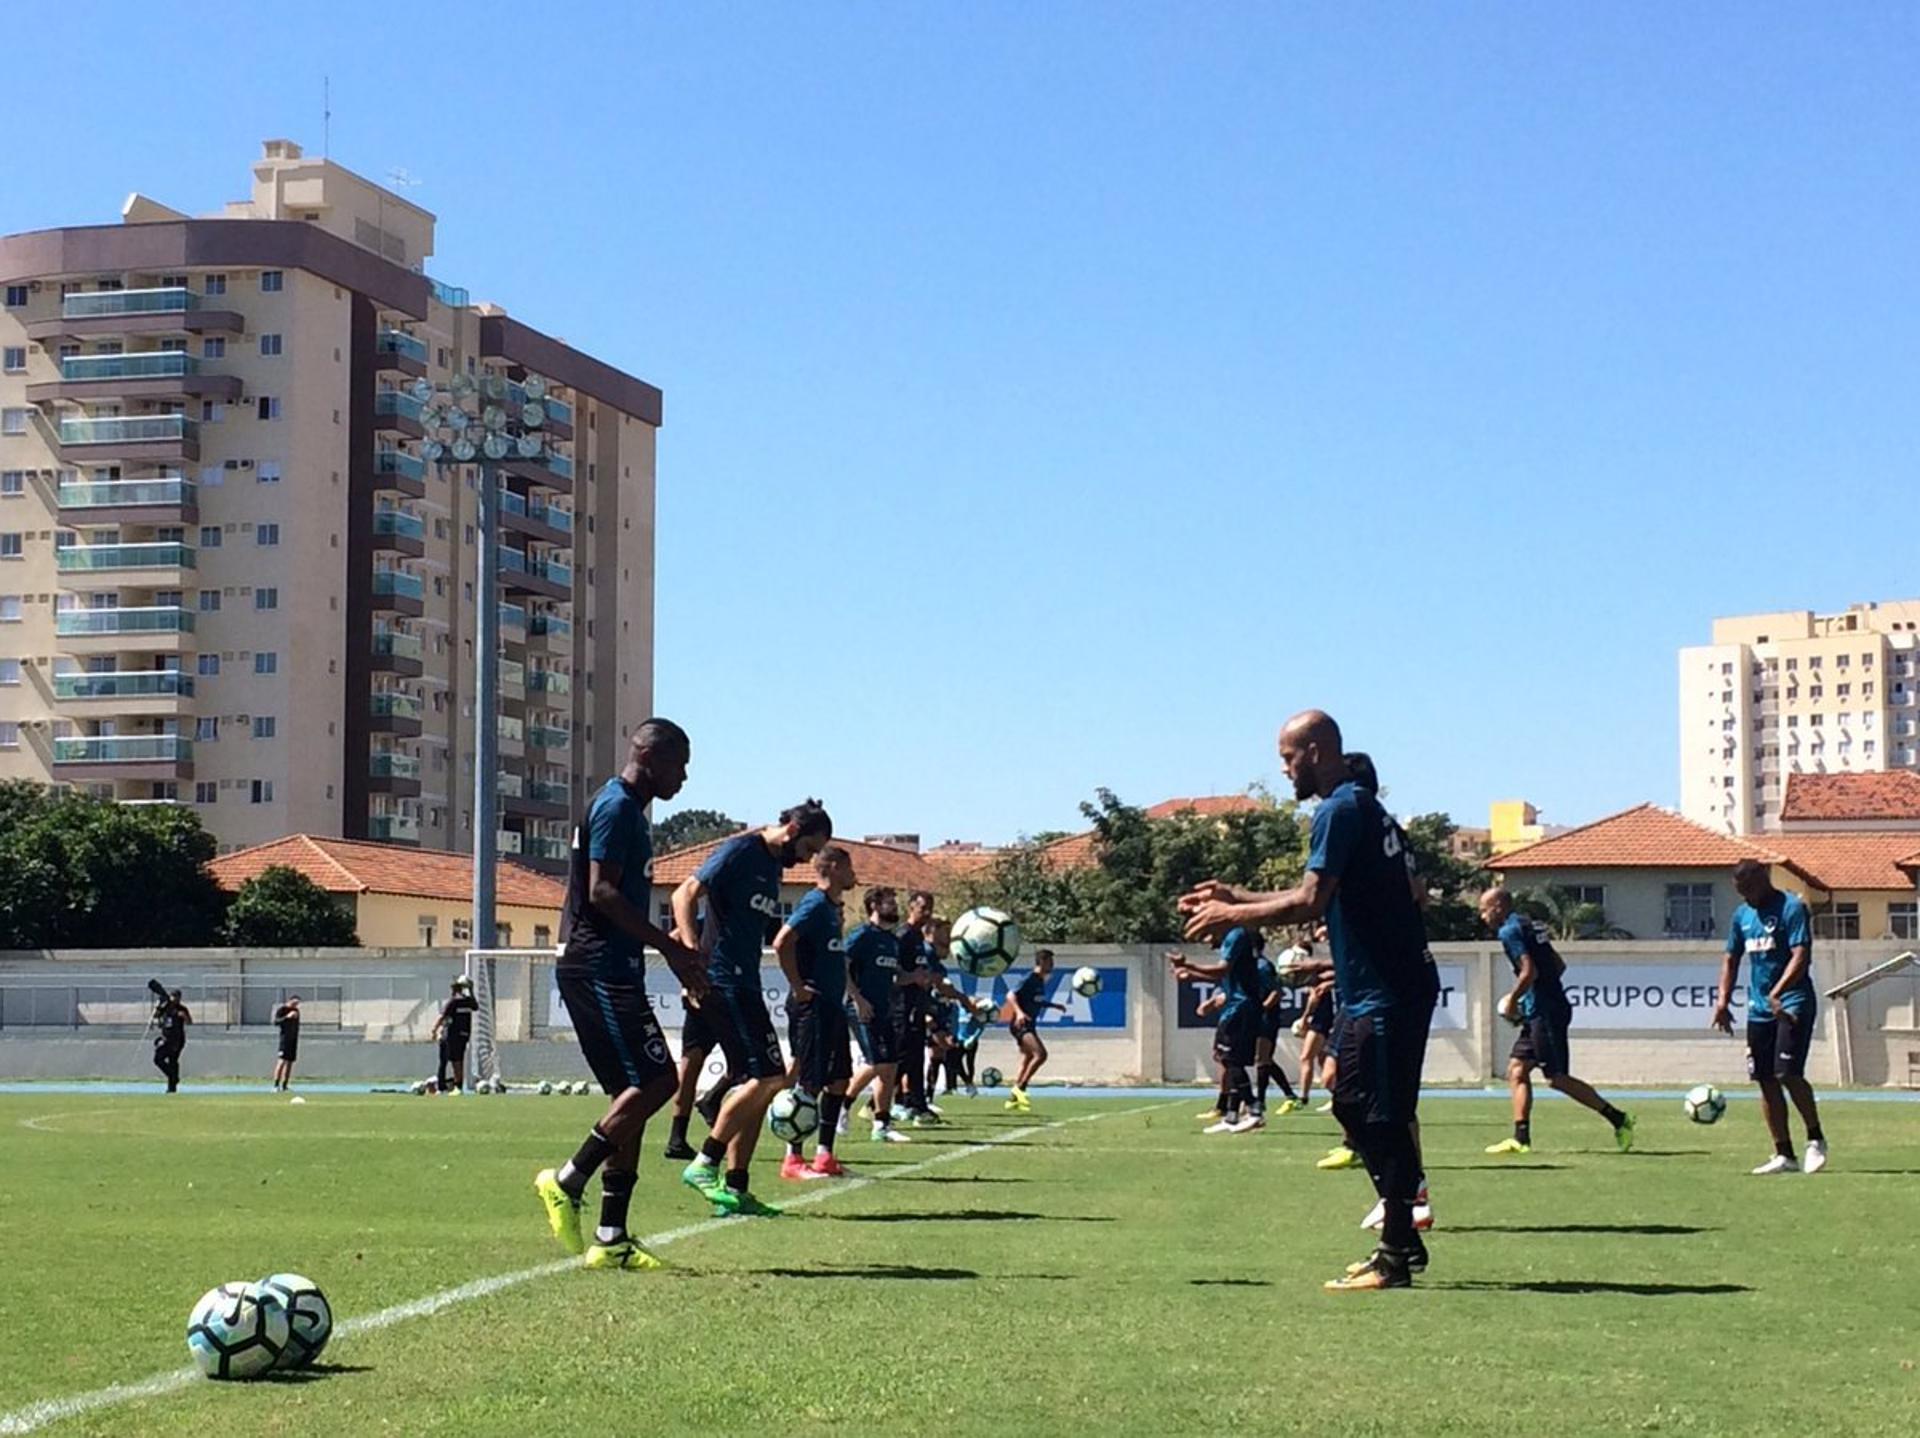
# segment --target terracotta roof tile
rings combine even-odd
[[[1747,857],[1778,863],[1777,853],[1745,840],[1719,834],[1653,804],[1644,804],[1499,856],[1491,865],[1498,870],[1600,867],[1729,867]]]
[[[472,866],[470,856],[443,851],[299,834],[216,858],[208,867],[222,889],[230,891],[275,865],[295,868],[328,892],[390,894],[455,901],[471,898]],[[565,887],[548,876],[504,860],[497,865],[496,893],[499,904],[557,910],[564,904]]]
[[[885,885],[901,889],[938,889],[944,871],[926,862],[920,855],[891,847],[841,839],[834,840],[851,854],[858,886]],[[711,853],[727,840],[721,838],[656,856],[653,877],[654,886],[675,886],[692,876]],[[787,868],[781,880],[784,885],[811,885],[816,879],[810,863]]]
[[[1783,822],[1818,820],[1837,821],[1902,820],[1920,825],[1920,772],[1906,770],[1860,773],[1790,774],[1781,816]]]
[[[1096,868],[1099,864],[1097,831],[1092,830],[1055,840],[1039,849],[1039,861],[1046,867],[1057,872]]]
[[[1246,794],[1220,796],[1204,796],[1168,799],[1145,810],[1147,817],[1154,819],[1166,819],[1189,810],[1202,817],[1209,817],[1254,811],[1260,807],[1259,801]]]
[[[1913,890],[1916,877],[1901,867],[1903,862],[1920,859],[1920,832],[1848,832],[1820,834],[1768,834],[1765,842],[1823,890]]]

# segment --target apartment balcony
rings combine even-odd
[[[199,422],[177,414],[62,419],[58,427],[58,450],[63,460],[85,465],[108,459],[164,463],[197,462],[200,455]]]
[[[523,857],[548,864],[564,864],[569,860],[566,840],[534,834],[523,835]]]
[[[79,356],[62,359],[60,380],[27,385],[27,401],[38,404],[61,400],[83,404],[111,399],[156,400],[191,398],[235,402],[243,391],[239,377],[205,371],[199,358],[180,351],[153,351],[114,355]]]
[[[196,549],[176,542],[76,545],[56,548],[56,568],[60,583],[66,587],[97,587],[100,575],[128,576],[129,581],[172,588],[185,583],[196,567]]]
[[[574,479],[574,466],[570,457],[549,452],[531,459],[513,455],[498,463],[506,472],[523,477],[531,482],[562,493],[572,493]]]
[[[572,598],[572,572],[570,566],[528,555],[507,546],[499,549],[499,573],[504,588],[508,593],[520,592],[563,601]]]
[[[376,393],[374,410],[376,430],[400,434],[413,439],[425,438],[425,429],[423,421],[424,405],[406,393],[394,390],[383,390]]]
[[[374,751],[369,758],[369,790],[373,793],[402,797],[417,797],[421,794],[420,762],[418,758],[395,751]]]
[[[156,670],[128,670],[103,673],[65,673],[52,676],[53,697],[63,712],[82,714],[108,713],[127,717],[175,717],[193,711],[194,678],[177,670]]]
[[[505,830],[497,830],[496,835],[497,854],[519,856],[522,851],[523,835],[517,831]]]
[[[422,733],[426,706],[420,698],[397,691],[377,690],[370,695],[370,731],[401,737],[417,737]]]
[[[192,524],[198,521],[197,492],[193,481],[178,478],[142,480],[93,481],[58,484],[56,498],[61,523],[77,527],[126,523],[141,524]]]
[[[64,296],[61,317],[33,322],[26,326],[28,338],[41,343],[98,336],[157,335],[217,333],[236,334],[244,332],[244,319],[238,312],[204,307],[200,296],[182,287],[77,292]]]
[[[502,771],[496,775],[496,793],[503,799],[521,797],[524,792],[524,779],[520,774],[508,771]]]
[[[496,729],[498,752],[504,756],[517,758],[524,756],[526,731],[523,719],[503,714],[496,716]]]
[[[193,773],[193,745],[191,739],[176,735],[113,735],[109,736],[73,736],[53,739],[52,776],[57,782],[95,783],[118,779],[167,779],[190,778]]]
[[[524,699],[527,674],[525,664],[519,661],[501,657],[498,661],[498,681],[504,697],[517,700]]]
[[[571,730],[548,725],[532,724],[527,727],[526,735],[528,744],[537,749],[563,753],[570,750],[572,739]]]
[[[574,412],[570,405],[549,393],[537,401],[533,400],[523,385],[517,382],[508,382],[504,404],[524,423],[531,423],[526,411],[529,404],[537,403],[540,407],[538,429],[552,437],[564,440],[572,439],[574,435]]]
[[[425,550],[425,524],[422,518],[396,508],[377,506],[373,515],[372,546],[375,550],[396,553],[413,558],[423,558]]]
[[[502,488],[498,495],[498,513],[502,529],[545,543],[564,546],[573,543],[574,517],[569,511],[548,505]]]
[[[539,819],[565,820],[571,817],[571,795],[567,786],[539,780],[527,780],[519,794],[503,795],[501,802],[506,814]]]
[[[527,675],[527,687],[529,691],[553,697],[569,696],[573,691],[570,674],[552,669],[535,669]]]
[[[372,574],[372,597],[374,610],[414,617],[423,616],[425,585],[421,577],[397,570],[377,569]]]
[[[376,814],[369,816],[369,837],[379,842],[418,844],[420,840],[420,825],[418,819],[399,814]]]
[[[425,377],[429,356],[428,347],[424,342],[401,331],[386,330],[381,332],[376,341],[376,363],[380,370],[399,372],[415,378]]]
[[[544,652],[559,655],[571,655],[573,628],[571,621],[562,616],[549,613],[537,613],[530,616],[527,628],[530,644],[539,646]]]
[[[421,637],[388,628],[375,628],[372,637],[372,671],[407,677],[419,677],[423,672],[424,645]]]
[[[141,607],[70,609],[56,612],[56,633],[59,653],[88,657],[128,652],[177,654],[194,650],[194,612],[179,606],[147,606]]]
[[[502,602],[498,608],[498,622],[502,644],[525,645],[528,636],[529,614],[523,606]]]
[[[425,498],[427,465],[418,457],[393,448],[382,448],[375,453],[374,473],[376,490],[396,492],[415,499]]]

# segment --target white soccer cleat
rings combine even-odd
[[[1434,1222],[1432,1204],[1423,1198],[1416,1200],[1412,1211],[1413,1225],[1417,1233],[1431,1230]]]
[[[944,1117],[944,1111],[930,1101],[926,1104],[924,1112],[929,1115],[937,1119]]]
[[[1795,1160],[1776,1154],[1764,1163],[1750,1170],[1753,1175],[1762,1176],[1799,1172],[1800,1168]]]
[[[1314,1113],[1324,1115],[1331,1114],[1333,1110],[1333,1102],[1329,1100],[1324,1102],[1314,1109]]]
[[[1823,1140],[1809,1140],[1805,1149],[1803,1169],[1806,1174],[1818,1173],[1827,1165],[1828,1157],[1826,1146]]]
[[[1243,1116],[1232,1125],[1230,1131],[1236,1133],[1246,1133],[1266,1128],[1266,1120],[1264,1116],[1259,1114],[1248,1114]]]
[[[1433,1228],[1433,1209],[1424,1187],[1416,1197],[1412,1210],[1413,1226],[1417,1232],[1424,1232]],[[1380,1231],[1384,1225],[1384,1200],[1379,1200],[1363,1220],[1361,1226],[1364,1230]]]
[[[912,1140],[905,1134],[899,1132],[891,1125],[883,1125],[875,1124],[872,1133],[872,1141],[876,1142],[897,1143],[908,1143]]]
[[[1238,1131],[1239,1120],[1231,1117],[1224,1117],[1203,1129],[1203,1134],[1224,1134]]]
[[[836,1126],[836,1135],[844,1135],[849,1132],[850,1124],[850,1118],[847,1110],[843,1107],[837,1119]]]
[[[1384,1200],[1377,1200],[1360,1225],[1363,1230],[1379,1230],[1383,1228],[1385,1215]]]

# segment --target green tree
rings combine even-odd
[[[699,844],[739,832],[748,826],[719,811],[704,809],[687,809],[662,818],[654,827],[653,835],[655,851],[663,853]]]
[[[1515,907],[1524,914],[1546,925],[1551,938],[1564,941],[1632,938],[1629,932],[1608,922],[1604,909],[1601,905],[1583,901],[1571,890],[1557,885],[1517,892],[1514,896]]]
[[[1478,894],[1489,879],[1481,862],[1456,857],[1450,844],[1458,827],[1446,813],[1437,812],[1410,817],[1403,826],[1415,858],[1416,871],[1427,885],[1428,899],[1424,910],[1429,938],[1437,941],[1472,939],[1485,936],[1477,911]]]
[[[290,866],[274,865],[244,883],[234,896],[226,917],[226,940],[237,947],[294,947],[359,946],[353,916],[313,880]]]
[[[8,785],[0,795],[0,943],[13,947],[191,947],[218,942],[225,902],[206,867],[216,846],[191,809],[174,806],[129,806],[69,793],[58,794],[32,786]]]

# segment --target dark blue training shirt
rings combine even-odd
[[[1516,911],[1510,914],[1500,927],[1498,937],[1516,976],[1520,973],[1522,961],[1531,955],[1536,975],[1533,984],[1520,1000],[1519,1011],[1522,1018],[1533,1018],[1541,998],[1554,1005],[1563,997],[1564,962],[1553,947],[1542,925]]]
[[[874,1009],[876,1023],[888,1015],[898,964],[899,940],[893,930],[868,922],[858,927],[845,941],[844,955],[852,985]],[[845,1007],[850,1018],[858,1018],[850,994]]]
[[[718,928],[709,963],[709,980],[716,989],[759,989],[761,953],[780,917],[779,892],[782,864],[758,832],[751,832],[730,838],[711,854],[696,875],[707,891],[708,923]]]
[[[1237,926],[1222,939],[1220,951],[1228,967],[1221,981],[1225,1002],[1219,1016],[1222,1024],[1236,1018],[1250,1006],[1257,1006],[1264,994],[1259,968],[1260,952],[1259,935],[1256,931]]]
[[[1348,781],[1326,798],[1314,816],[1308,869],[1340,881],[1326,916],[1335,972],[1335,989],[1344,1013],[1360,1018],[1402,1004],[1434,1002],[1437,982],[1421,915],[1411,890],[1411,860],[1404,833],[1371,793]]]
[[[1777,891],[1759,906],[1743,904],[1734,911],[1726,946],[1727,953],[1737,959],[1743,956],[1749,961],[1748,1022],[1764,1022],[1775,1017],[1768,995],[1788,966],[1793,948],[1806,947],[1809,952],[1809,967],[1781,997],[1781,1005],[1794,1020],[1806,1021],[1818,1005],[1811,970],[1811,927],[1807,907],[1797,895]]]
[[[1037,1023],[1042,1013],[1048,989],[1048,976],[1044,976],[1037,970],[1030,971],[1014,991],[1016,1002],[1029,1018]]]
[[[604,977],[630,976],[642,967],[642,945],[591,904],[591,860],[621,865],[619,892],[643,914],[650,914],[653,859],[650,825],[637,792],[616,775],[593,796],[584,825],[576,827],[571,848],[560,966],[591,968]]]
[[[847,970],[842,938],[843,914],[840,906],[832,901],[824,891],[816,888],[803,897],[786,923],[796,936],[795,961],[801,978],[813,987],[818,998],[836,1004],[842,1000]]]

